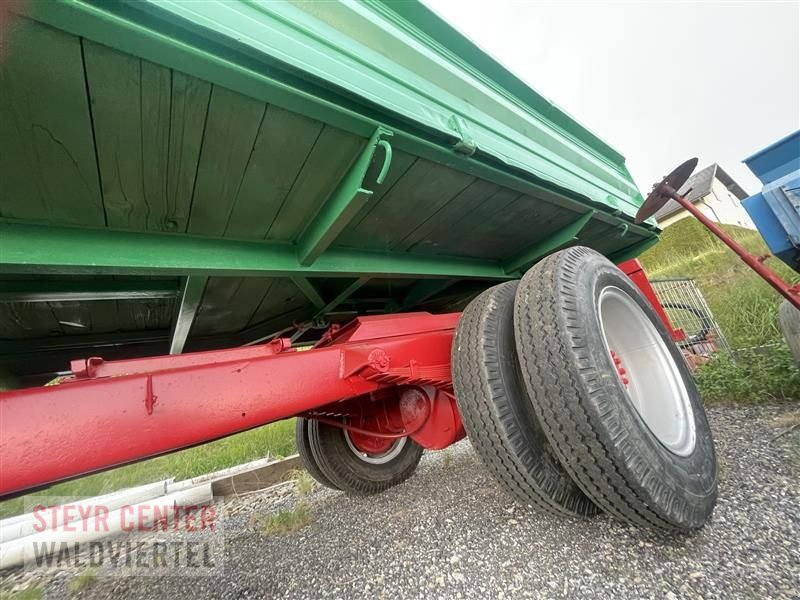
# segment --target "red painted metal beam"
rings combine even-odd
[[[392,385],[407,384],[450,387],[450,349],[458,314],[436,315],[414,313],[390,317],[359,318],[329,338],[326,346],[300,353],[276,345],[106,363],[97,359],[78,363],[75,380],[56,386],[28,389],[0,394],[0,497],[216,439]]]

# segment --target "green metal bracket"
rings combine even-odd
[[[477,149],[477,145],[473,138],[468,134],[465,121],[459,115],[451,115],[448,121],[449,128],[456,132],[460,139],[452,147],[455,152],[469,156],[473,155]]]
[[[506,274],[513,274],[524,270],[539,259],[549,254],[568,243],[575,240],[582,230],[589,222],[597,211],[592,209],[551,236],[531,246],[503,263],[503,267]]]
[[[414,284],[404,298],[396,310],[405,310],[428,299],[454,284],[457,280],[422,279]]]
[[[292,281],[317,309],[320,309],[324,307],[326,303],[314,286],[307,278],[301,277],[291,277]]]
[[[179,290],[176,282],[166,281],[148,281],[144,282],[111,280],[105,281],[44,281],[40,280],[34,281],[13,280],[3,282],[0,292],[0,302],[64,302],[110,300],[133,300],[173,298],[178,295]]]
[[[381,138],[393,136],[393,132],[380,126],[374,133],[353,166],[324,204],[317,215],[302,234],[297,243],[298,257],[301,264],[307,266],[312,264],[333,242],[341,232],[367,203],[374,191],[364,188],[364,180],[376,150],[380,146],[384,151],[383,165],[376,179],[378,186],[383,182],[388,172],[392,158],[391,146],[388,141]]]
[[[209,277],[200,275],[187,277],[184,282],[178,311],[172,329],[170,344],[170,354],[178,354],[182,353],[188,335],[194,321]]]

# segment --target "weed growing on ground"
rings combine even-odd
[[[296,490],[299,496],[304,497],[308,496],[313,491],[314,485],[314,480],[307,471],[298,471],[295,480],[295,484]]]
[[[703,400],[708,404],[719,404],[742,403],[759,404],[773,402],[800,401],[800,370],[795,366],[789,349],[784,345],[777,345],[770,348],[737,351],[734,359],[723,353],[716,354],[706,365],[700,366],[696,374],[697,383]]]
[[[306,501],[300,501],[293,509],[282,511],[267,516],[259,515],[254,517],[255,524],[263,534],[268,536],[277,535],[282,535],[296,531],[310,524],[312,517],[309,505]]]
[[[86,590],[95,584],[98,575],[96,570],[89,568],[84,571],[73,579],[70,583],[69,588],[72,593],[76,594]]]
[[[0,590],[0,600],[40,600],[43,596],[43,592],[41,588],[35,585],[29,585],[22,589],[13,591],[9,589]]]

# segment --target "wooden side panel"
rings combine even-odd
[[[0,338],[12,339],[33,337],[37,338],[62,333],[62,329],[47,303],[0,303]]]
[[[84,40],[87,82],[92,102],[98,158],[108,225],[112,227],[162,231],[184,231],[187,223],[210,89],[210,84],[169,70],[98,44]]]
[[[274,285],[272,285],[261,301],[247,324],[248,327],[256,325],[268,319],[281,315],[286,314],[306,306],[310,306],[310,303],[303,293],[298,289],[290,279],[281,278],[275,280]]]
[[[426,160],[420,159],[408,170],[368,215],[358,226],[354,232],[362,238],[358,246],[376,249],[387,249],[395,247],[406,236],[418,227],[471,184],[475,180],[472,176]]]
[[[95,159],[91,122],[85,87],[80,39],[26,19],[20,19],[9,37],[0,66],[0,179],[2,186],[0,197],[0,217],[32,219],[75,225],[102,226],[105,222]]]
[[[363,239],[360,233],[360,224],[371,215],[380,203],[381,199],[386,195],[415,163],[418,158],[401,151],[394,151],[390,169],[382,185],[377,185],[375,180],[382,165],[382,158],[380,154],[377,160],[373,160],[365,178],[373,192],[366,206],[341,233],[337,239],[335,245],[343,247],[357,247],[361,244]]]
[[[496,192],[470,211],[462,211],[449,226],[437,229],[430,237],[435,240],[435,244],[427,244],[419,243],[412,248],[413,252],[420,253],[452,255],[456,256],[465,251],[473,253],[478,242],[476,238],[483,232],[496,237],[503,237],[503,232],[496,231],[496,221],[505,210],[519,198],[520,194],[513,190],[506,188],[500,188]]]
[[[191,336],[208,335],[236,331],[244,328],[266,294],[273,284],[274,279],[223,277],[214,277],[209,279],[197,317],[191,331]]]
[[[166,177],[160,179],[165,187],[163,203],[165,209],[161,219],[156,219],[154,224],[156,229],[181,232],[187,228],[204,130],[205,122],[212,87],[209,83],[178,72],[172,72],[168,152],[166,167]],[[152,169],[154,173],[158,165],[154,164]]]
[[[215,86],[212,90],[195,186],[194,198],[188,225],[188,233],[221,237],[224,233],[254,147],[254,143],[266,110],[265,104],[223,88]]]
[[[476,180],[419,226],[400,241],[396,248],[403,250],[419,245],[437,246],[440,242],[438,236],[445,232],[451,232],[454,224],[470,215],[490,198],[500,190],[499,186],[483,180]]]
[[[266,239],[274,241],[293,241],[301,234],[306,224],[314,218],[322,205],[348,171],[367,141],[362,138],[329,126],[325,126],[319,136],[294,183],[286,200],[279,210],[267,233]]]
[[[130,301],[118,300],[116,306],[118,329],[122,331],[146,331],[169,330],[177,310],[177,299],[163,299],[154,299]]]
[[[226,236],[247,239],[264,239],[279,210],[284,204],[295,182],[323,127],[321,123],[270,105],[257,136],[254,148],[225,231]]]

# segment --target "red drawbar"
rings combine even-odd
[[[401,315],[358,318],[338,331],[324,346],[304,352],[293,351],[287,339],[262,346],[113,362],[95,358],[72,363],[77,375],[70,381],[54,386],[27,389],[0,394],[0,497],[55,482],[195,445],[393,386],[416,386],[431,390],[450,390],[450,348],[459,314],[406,313]]]

